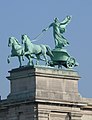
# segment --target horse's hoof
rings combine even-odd
[[[35,64],[31,63],[26,64],[29,66],[33,66]]]
[[[11,60],[7,59],[8,64],[11,62],[9,61]]]
[[[39,65],[39,63],[36,63],[36,65]]]
[[[22,66],[19,66],[20,69]]]

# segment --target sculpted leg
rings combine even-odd
[[[36,60],[36,65],[39,65],[40,55],[36,55],[37,59]]]
[[[19,62],[20,64],[20,68],[22,66],[21,57],[22,56],[18,56]]]
[[[33,65],[33,58],[32,60],[31,55],[25,55],[29,61],[28,64],[28,66]]]
[[[8,55],[7,62],[10,63],[10,57],[14,57],[14,55],[10,54],[12,55]]]
[[[10,63],[10,59],[11,55],[9,55],[7,59],[7,62]]]
[[[46,54],[43,55],[46,63],[45,65],[48,65],[48,60]]]

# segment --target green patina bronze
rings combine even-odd
[[[68,50],[66,50],[63,48],[69,45],[69,43],[65,37],[64,38],[63,33],[65,33],[66,29],[66,27],[69,23],[70,22],[72,17],[70,16],[66,16],[62,22],[59,22],[59,19],[57,18],[54,19],[54,22],[49,25],[49,27],[46,27],[48,28],[42,30],[43,32],[46,31],[51,27],[53,27],[53,35],[55,43],[55,47],[52,51],[53,55],[53,58],[51,55],[51,61],[49,61],[49,65],[52,66],[56,66],[57,64],[59,68],[63,66],[67,68],[72,68],[76,66],[78,66],[78,64],[75,59],[76,58],[71,57],[67,51]]]
[[[66,46],[70,44],[69,43],[66,38],[64,38],[63,34],[66,30],[66,26],[68,25],[71,20],[71,16],[68,16],[61,22],[60,23],[58,18],[56,18],[55,17],[54,22],[49,25],[50,26],[45,29],[42,31],[46,31],[51,27],[53,27],[53,35],[55,43],[55,48],[61,48],[61,49]]]
[[[31,59],[31,58],[35,58],[33,55],[32,57],[33,53],[36,57],[37,60],[36,63],[38,65],[39,60],[43,60],[47,63],[45,64],[48,65],[48,62],[47,55],[51,57],[53,56],[52,52],[49,46],[47,45],[42,45],[44,44],[39,45],[33,44],[30,39],[26,34],[22,35],[21,39],[22,37],[22,44],[24,44],[24,49],[25,53],[24,54],[29,60],[29,65],[32,65],[33,63]],[[41,59],[40,56],[43,56],[44,58],[45,59]]]
[[[58,18],[55,18],[53,22],[45,29],[43,29],[41,33],[33,40],[31,41],[29,37],[25,34],[21,36],[22,42],[23,45],[21,45],[15,37],[10,37],[9,40],[8,47],[12,46],[11,55],[9,55],[7,60],[9,61],[7,62],[10,62],[9,58],[12,57],[17,56],[19,58],[20,68],[22,65],[21,56],[23,61],[23,56],[27,57],[28,61],[28,66],[30,65],[34,65],[33,63],[33,59],[36,59],[36,65],[40,64],[39,63],[39,60],[45,61],[46,65],[53,66],[53,67],[58,66],[58,68],[62,68],[62,66],[66,67],[67,68],[72,68],[78,65],[78,64],[75,59],[75,58],[70,56],[70,55],[64,47],[68,46],[69,44],[68,40],[63,36],[63,32],[64,34],[66,30],[66,26],[70,23],[72,17],[70,16],[66,16],[62,22],[60,22]],[[55,47],[52,51],[51,48],[47,45],[40,44],[42,45],[33,44],[32,41],[36,41],[35,39],[37,38],[41,35],[42,35],[44,31],[46,31],[50,28],[52,27],[53,29],[53,35],[55,43]],[[47,55],[48,55],[50,59],[48,59]],[[44,57],[41,57],[42,56]]]
[[[12,55],[9,55],[7,59],[8,63],[10,63],[10,57],[14,57],[17,56],[19,60],[20,66],[21,68],[22,64],[21,59],[21,56],[23,61],[24,59],[23,60],[24,49],[15,37],[10,37],[8,42],[8,46],[11,47],[12,47],[11,54]]]
[[[67,68],[72,68],[76,66],[78,66],[78,64],[73,56],[72,58],[67,51],[68,50],[62,49],[57,48],[59,49],[54,49],[52,50],[53,56],[52,58],[51,56],[51,61],[49,61],[49,65],[53,67],[55,67],[57,64],[58,68],[62,68],[62,66],[66,67]]]
[[[36,65],[38,65],[40,59],[41,60],[42,60],[46,62],[46,65],[48,65],[48,62],[47,55],[51,57],[53,56],[52,52],[49,46],[47,45],[42,45],[44,44],[39,45],[33,44],[28,36],[25,34],[26,35],[22,35],[21,39],[22,37],[22,44],[24,45],[22,48],[22,46],[15,37],[10,37],[8,42],[8,46],[11,47],[12,47],[11,54],[12,55],[9,55],[7,59],[8,63],[10,63],[10,57],[14,57],[17,56],[19,60],[20,68],[22,65],[22,61],[23,59],[24,61],[23,56],[25,56],[28,60],[29,61],[27,65],[30,66],[30,65],[34,65],[33,62],[33,58],[37,59],[36,60]],[[40,58],[41,54],[44,58],[45,59]],[[22,60],[21,59],[22,56]],[[34,55],[36,56],[33,56]]]

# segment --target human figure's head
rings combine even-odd
[[[58,18],[54,18],[54,21],[55,23],[60,21],[59,20]]]

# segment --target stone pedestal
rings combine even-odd
[[[22,67],[24,68],[19,68],[9,71],[10,75],[10,76],[6,77],[10,80],[10,89],[11,89],[10,93],[7,98],[9,102],[14,104],[15,102],[16,107],[10,109],[10,111],[13,111],[13,114],[9,114],[8,116],[9,120],[11,118],[15,120],[39,120],[81,120],[80,111],[81,102],[79,101],[81,100],[80,96],[78,92],[78,81],[80,77],[79,77],[78,73],[72,70],[65,70],[57,69],[46,67]],[[20,105],[16,105],[16,103],[18,104]]]
[[[0,103],[0,120],[92,120],[92,99],[83,98],[79,95],[78,90],[78,81],[80,77],[79,77],[78,73],[72,70],[65,70],[57,69],[46,67],[22,67],[24,68],[19,68],[9,71],[10,75],[7,77],[10,81],[10,93],[7,98],[6,100],[1,100]]]
[[[10,75],[11,76],[7,77],[10,81],[11,89],[10,93],[8,97],[8,99],[16,100],[29,99],[33,101],[54,101],[59,102],[63,100],[70,101],[79,101],[80,99],[80,97],[78,91],[78,81],[80,77],[79,76],[77,72],[70,70],[64,70],[51,68],[43,67],[26,67],[22,68],[14,69],[10,71]]]

